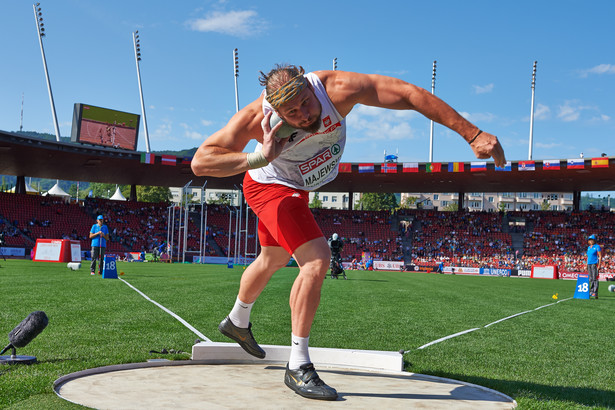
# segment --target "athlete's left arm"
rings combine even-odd
[[[483,132],[475,139],[480,130],[441,99],[422,88],[396,78],[380,75],[338,71],[320,71],[316,73],[324,84],[330,98],[342,116],[346,116],[356,104],[360,104],[398,110],[415,110],[428,118],[445,126],[461,135],[471,146],[477,158],[485,159],[493,156],[496,166],[504,166],[506,162],[504,152],[496,136]]]

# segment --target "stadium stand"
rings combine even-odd
[[[615,213],[601,211],[585,212],[532,211],[503,213],[485,212],[441,212],[430,210],[401,210],[394,214],[384,211],[345,211],[314,208],[313,212],[326,238],[337,232],[344,242],[343,260],[361,259],[363,252],[369,252],[375,260],[403,261],[410,263],[436,266],[441,260],[447,265],[475,267],[520,268],[527,269],[536,264],[555,264],[563,271],[585,271],[586,238],[590,234],[597,234],[602,248],[605,271],[615,272],[615,259],[611,256],[615,247]],[[0,231],[5,233],[6,246],[33,248],[37,238],[73,239],[81,242],[82,249],[89,250],[88,230],[99,213],[105,215],[111,236],[108,252],[120,254],[130,252],[151,252],[167,240],[167,220],[169,205],[165,203],[146,203],[90,198],[77,204],[60,198],[21,194],[0,193]],[[224,205],[210,205],[207,209],[207,237],[206,256],[235,256],[235,242],[236,216]],[[187,250],[193,252],[199,251],[200,211],[189,212]],[[248,253],[254,252],[255,218],[251,213],[248,230]],[[240,255],[244,254],[246,237],[245,231],[237,248]],[[179,208],[176,208],[174,225],[179,225]],[[519,243],[513,247],[514,235],[519,235]],[[231,217],[230,247],[229,251],[229,221]]]

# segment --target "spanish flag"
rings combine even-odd
[[[608,168],[609,166],[609,158],[607,157],[600,157],[598,158],[592,158],[592,168]]]

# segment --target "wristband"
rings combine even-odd
[[[479,130],[477,134],[469,141],[469,144],[471,144],[477,139],[479,135],[481,135],[483,131],[481,130]]]
[[[270,163],[269,162],[265,157],[262,151],[257,152],[249,153],[247,155],[247,161],[250,169],[254,169],[263,167],[268,165]]]

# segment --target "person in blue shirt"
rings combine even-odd
[[[89,238],[92,239],[91,248],[91,255],[92,259],[90,268],[91,272],[91,275],[95,275],[96,271],[96,263],[99,259],[99,274],[102,274],[104,254],[105,254],[106,243],[109,239],[109,232],[108,228],[104,223],[104,218],[102,214],[97,217],[97,223],[93,225],[90,231]]]
[[[587,267],[589,276],[590,290],[590,297],[598,298],[599,275],[599,271],[601,264],[602,259],[601,248],[596,242],[597,238],[593,234],[588,237],[587,260]]]

